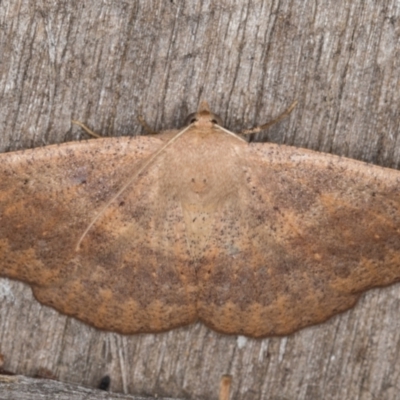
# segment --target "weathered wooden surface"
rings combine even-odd
[[[31,2],[6,0],[0,3],[0,152],[78,139],[85,136],[70,121],[77,118],[104,135],[140,134],[142,130],[136,120],[139,113],[157,130],[180,126],[188,113],[195,110],[200,99],[207,99],[231,130],[240,130],[266,121],[284,109],[296,98],[300,103],[290,117],[266,133],[269,140],[346,156],[393,168],[400,167],[400,47],[400,9],[397,1],[322,1],[318,2],[262,1],[150,1],[112,2],[49,1]],[[61,381],[94,387],[105,374],[111,375],[111,390],[123,393],[217,400],[220,377],[224,374],[232,374],[232,399],[398,399],[400,336],[400,286],[371,291],[359,303],[356,308],[321,325],[309,328],[288,337],[257,340],[219,335],[198,324],[162,334],[126,337],[96,330],[37,303],[26,285],[2,279],[0,289],[0,350],[5,360],[4,369],[33,377],[39,368],[48,368]]]
[[[149,397],[141,397],[111,393],[94,389],[47,379],[37,379],[19,375],[16,376],[0,375],[0,395],[2,400],[55,400],[53,399],[62,400],[149,400]],[[174,399],[162,398],[158,397],[157,400],[172,400]]]

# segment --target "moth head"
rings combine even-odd
[[[197,127],[211,127],[215,125],[222,126],[222,121],[220,117],[210,111],[209,107],[207,102],[204,101],[200,103],[197,112],[191,114],[187,117],[185,121],[185,125],[187,126],[192,124]]]

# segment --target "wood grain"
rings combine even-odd
[[[10,151],[83,138],[80,130],[71,125],[71,119],[78,119],[106,137],[142,133],[137,117],[141,112],[156,131],[182,125],[187,114],[195,109],[200,99],[206,99],[231,130],[238,131],[266,121],[279,114],[296,98],[300,103],[290,117],[266,133],[268,140],[349,157],[396,169],[400,167],[399,122],[399,9],[396,1],[346,1],[301,2],[204,1],[195,4],[185,1],[83,2],[71,1],[53,2],[44,0],[34,3],[3,1],[0,6],[0,54],[4,54],[0,68],[0,151]],[[97,331],[38,304],[23,284],[2,280],[0,316],[0,351],[5,357],[5,369],[32,377],[39,368],[48,368],[62,381],[95,387],[105,373],[111,376],[111,390],[127,393],[217,400],[220,377],[225,374],[232,375],[231,399],[276,398],[316,399],[375,398],[395,399],[398,393],[399,367],[399,286],[369,292],[352,311],[288,337],[256,340],[220,335],[198,325],[158,335],[121,336]]]
[[[148,397],[124,395],[115,393],[110,393],[98,390],[48,379],[36,379],[19,375],[15,376],[3,375],[0,374],[0,380],[2,400],[34,400],[38,399],[43,400],[51,400],[56,398],[58,400],[100,400],[104,399],[109,400],[148,400]],[[158,397],[158,400],[174,400],[170,398]]]

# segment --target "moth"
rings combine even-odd
[[[353,306],[364,291],[374,287],[389,285],[400,280],[400,171],[380,167],[349,159],[293,147],[268,143],[247,143],[222,127],[220,120],[203,102],[182,131],[166,131],[156,135],[97,139],[8,153],[0,155],[0,275],[28,283],[38,301],[100,329],[127,334],[163,331],[198,321],[219,332],[260,337],[289,334],[306,326],[319,323]]]

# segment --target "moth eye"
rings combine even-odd
[[[196,113],[192,113],[190,114],[186,117],[184,125],[187,126],[194,123],[194,122],[198,121],[198,119],[196,115]]]
[[[218,124],[218,121],[216,119],[212,119],[211,122],[215,124]]]

